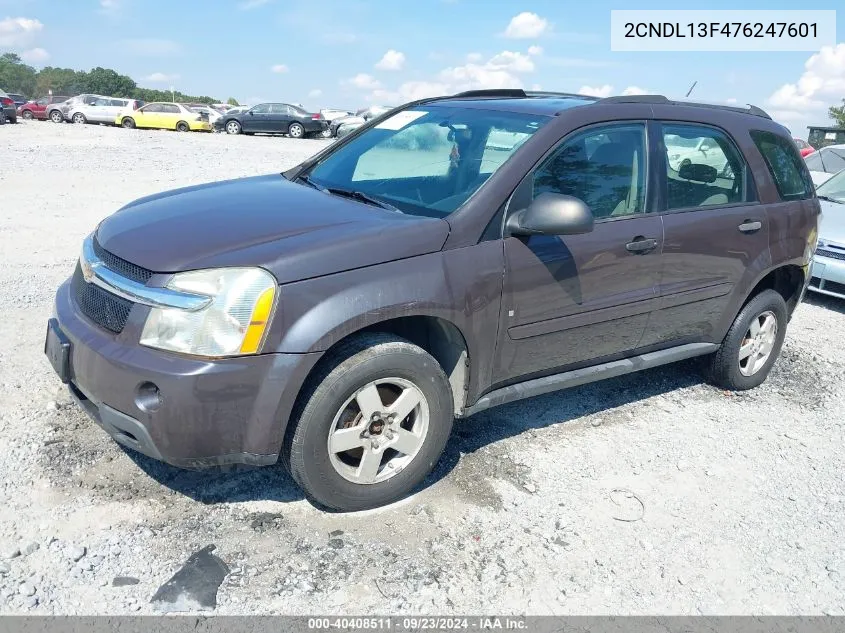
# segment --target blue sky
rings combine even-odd
[[[141,86],[178,89],[187,93],[236,98],[247,103],[274,100],[302,103],[311,108],[327,106],[353,109],[371,103],[393,104],[434,93],[481,87],[518,87],[613,94],[648,91],[682,97],[693,81],[698,81],[693,98],[759,104],[803,138],[808,123],[827,124],[826,108],[845,99],[845,11],[841,11],[835,46],[813,52],[673,53],[615,53],[610,51],[610,9],[631,7],[623,3],[546,0],[497,2],[493,0],[358,0],[307,2],[277,0],[0,0],[0,51],[16,51],[35,66],[51,65],[84,69],[107,66],[133,77]],[[734,1],[710,0],[709,9],[837,9],[841,1],[821,0],[806,7],[778,0],[736,6]],[[636,6],[642,9],[678,9],[677,1],[641,1]]]

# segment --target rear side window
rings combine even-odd
[[[663,128],[663,142],[666,155],[666,188],[667,210],[696,208],[739,203],[747,201],[745,186],[745,164],[740,153],[732,141],[722,131],[706,126],[687,124],[674,124],[664,123]]]
[[[794,143],[789,139],[782,137],[770,132],[756,130],[749,132],[758,149],[763,156],[775,183],[778,192],[782,200],[798,200],[810,198],[814,193],[814,187],[808,171]]]

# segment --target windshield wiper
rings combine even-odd
[[[302,182],[307,185],[311,187],[320,191],[326,192],[327,188],[313,181],[307,174],[303,174],[295,179],[295,181]]]
[[[836,203],[841,204],[845,204],[845,201],[828,196],[824,195],[817,195],[818,199]]]
[[[348,190],[340,188],[330,187],[326,187],[325,189],[328,193],[357,200],[380,208],[402,213],[399,209],[394,206],[379,199],[357,190]]]

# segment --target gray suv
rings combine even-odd
[[[170,464],[190,468],[236,463],[267,465],[281,461],[310,498],[326,507],[353,511],[389,503],[417,488],[441,456],[455,420],[507,402],[698,356],[709,380],[725,389],[746,390],[762,384],[779,355],[791,315],[807,289],[820,209],[810,176],[788,131],[759,109],[674,102],[660,96],[596,98],[500,89],[416,101],[380,116],[287,172],[194,186],[140,198],[104,220],[84,242],[76,271],[58,290],[44,351],[82,408],[120,444]],[[671,159],[685,147],[707,145],[707,160],[689,151],[679,163]]]

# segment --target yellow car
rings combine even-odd
[[[125,110],[119,113],[115,120],[115,124],[127,128],[168,129],[182,132],[193,131],[212,131],[212,126],[208,121],[202,119],[201,115],[178,103],[157,102],[148,104],[136,110]]]

